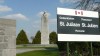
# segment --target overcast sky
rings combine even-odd
[[[43,11],[47,11],[49,15],[49,29],[50,33],[52,31],[57,31],[57,16],[56,11],[57,7],[72,8],[73,8],[74,5],[72,3],[76,2],[73,0],[0,0],[0,18],[2,18],[13,19],[17,21],[16,26],[16,35],[23,29],[26,33],[29,39],[32,35],[33,37],[39,29],[40,31],[41,23],[40,25],[41,21],[40,21],[41,19],[41,14]]]

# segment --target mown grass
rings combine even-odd
[[[38,50],[36,51],[32,51],[19,54],[16,54],[16,56],[59,56],[58,50]]]

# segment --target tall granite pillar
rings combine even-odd
[[[49,44],[49,34],[48,21],[48,16],[47,12],[45,12],[42,14],[41,21],[41,44]]]
[[[16,21],[15,20],[7,19],[0,19],[0,56],[16,56]]]

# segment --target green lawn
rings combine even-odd
[[[58,50],[39,50],[37,51],[32,51],[19,54],[15,55],[18,56],[59,56]]]

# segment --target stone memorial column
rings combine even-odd
[[[44,12],[41,18],[41,44],[49,44],[49,34],[48,21],[48,16],[47,12]]]
[[[0,19],[0,56],[16,56],[16,21],[15,20],[7,19]]]

